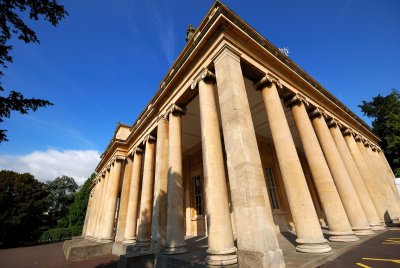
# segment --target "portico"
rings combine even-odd
[[[210,265],[226,265],[239,263],[240,267],[285,267],[283,255],[276,233],[289,232],[296,236],[296,250],[305,254],[313,253],[324,254],[331,252],[327,239],[336,243],[351,243],[385,228],[385,224],[400,221],[400,201],[394,190],[394,180],[379,144],[379,139],[365,123],[274,46],[227,8],[217,1],[208,12],[161,83],[157,92],[137,120],[131,126],[119,124],[96,169],[98,175],[93,185],[83,237],[103,242],[112,241],[133,246],[136,252],[153,252],[166,255],[187,253],[186,236],[205,236],[208,242],[206,263]]]

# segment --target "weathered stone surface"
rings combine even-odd
[[[65,241],[63,248],[65,257],[67,261],[75,261],[105,255],[112,253],[113,242],[103,243],[94,241],[92,240],[82,239],[80,240],[73,240]]]
[[[307,160],[309,164],[313,179],[318,192],[321,203],[328,221],[330,236],[329,240],[334,241],[357,241],[358,239],[352,230],[342,203],[323,153],[315,133],[303,102],[300,101],[291,107],[293,115],[305,153]]]

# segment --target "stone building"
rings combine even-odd
[[[161,82],[159,89],[139,117],[131,126],[119,124],[96,169],[97,177],[93,185],[82,236],[93,240],[133,246],[139,251],[159,251],[165,254],[179,254],[187,251],[185,236],[206,236],[208,241],[207,263],[213,265],[225,265],[239,262],[241,267],[283,267],[284,263],[281,249],[277,239],[277,233],[289,231],[296,235],[296,250],[305,253],[326,253],[332,250],[322,232],[328,232],[330,241],[345,243],[384,229],[386,224],[399,222],[400,204],[394,182],[394,176],[379,145],[379,139],[364,122],[277,48],[221,3],[217,1],[210,9],[197,29],[190,28],[186,46]]]

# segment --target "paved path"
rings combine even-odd
[[[390,228],[389,231],[383,233],[369,240],[337,258],[333,261],[322,266],[324,268],[340,268],[344,267],[369,268],[400,268],[400,228]]]
[[[120,257],[110,255],[94,258],[89,260],[67,263],[63,254],[63,242],[57,243],[28,247],[24,247],[0,250],[0,268],[13,268],[11,267],[19,268],[52,268],[77,267],[81,268],[98,267],[103,267],[112,268],[117,267],[117,263]]]

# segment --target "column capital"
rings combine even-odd
[[[105,177],[106,175],[106,170],[104,170],[101,174],[102,177]]]
[[[126,159],[126,157],[121,155],[118,155],[114,156],[113,162],[121,161],[125,161]]]
[[[146,145],[147,142],[151,143],[155,143],[156,139],[155,137],[150,134],[149,134],[147,135],[146,135],[143,141],[143,145]]]
[[[159,112],[157,120],[157,123],[161,122],[159,121],[164,121],[168,122],[168,112]]]
[[[191,89],[195,89],[199,87],[198,86],[199,82],[203,80],[206,83],[215,83],[216,79],[216,75],[207,68],[204,68],[196,77],[191,85]]]
[[[376,145],[372,144],[370,146],[372,150],[378,152],[378,154],[380,150]]]
[[[299,93],[294,94],[296,95],[290,97],[290,98],[285,101],[286,106],[291,107],[300,103],[302,103],[307,107],[311,106],[310,105],[310,104],[305,96]]]
[[[354,137],[355,132],[351,129],[347,127],[344,126],[342,129],[342,132],[343,136],[348,136],[353,135]]]
[[[272,83],[275,83],[281,90],[283,87],[283,86],[280,81],[280,79],[270,73],[267,73],[264,77],[259,80],[258,82],[254,83],[254,88],[255,86],[256,90],[261,90],[265,88],[265,87],[269,87]]]
[[[107,165],[106,169],[109,170],[111,169],[111,163]]]
[[[358,134],[354,132],[353,135],[356,142],[362,142],[363,139],[362,139],[361,135]]]
[[[167,110],[167,114],[169,117],[169,114],[179,115],[180,116],[185,115],[186,111],[186,109],[180,107],[174,103],[173,102]]]
[[[371,147],[371,145],[370,141],[363,137],[362,140],[362,141],[364,145],[364,146],[369,147]]]
[[[333,127],[337,127],[341,128],[342,126],[342,125],[339,121],[338,119],[334,118],[330,118],[327,120],[327,124],[329,128]]]
[[[308,113],[308,114],[311,119],[317,117],[323,117],[321,116],[325,117],[327,116],[324,110],[320,107],[316,107],[312,110]]]
[[[133,157],[135,154],[141,154],[143,153],[143,149],[142,149],[139,147],[135,147],[129,154],[129,156]]]

